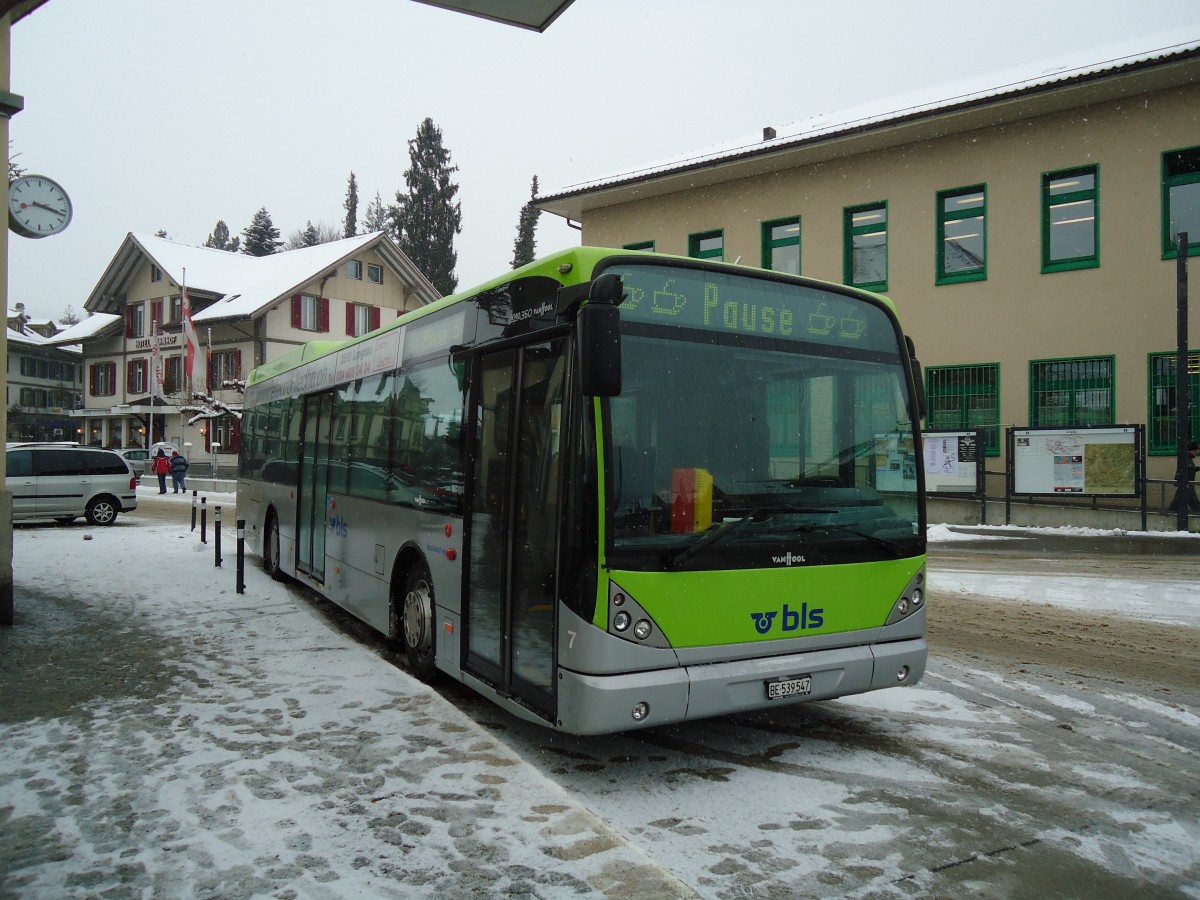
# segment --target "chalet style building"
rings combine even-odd
[[[77,441],[108,447],[147,446],[159,440],[211,454],[231,469],[241,441],[238,415],[197,416],[194,394],[210,398],[209,407],[239,411],[242,397],[236,385],[254,368],[315,339],[342,340],[365,333],[441,295],[390,238],[378,232],[260,257],[188,245],[153,236],[128,233],[83,306],[90,316],[52,338],[52,343],[82,346],[83,404],[73,412]],[[188,377],[183,297],[185,290],[199,346]]]
[[[1188,232],[1187,256],[1200,255],[1200,37],[1175,33],[1044,66],[818,117],[713,148],[537,198],[539,208],[581,223],[583,243],[719,259],[863,287],[891,296],[925,366],[929,430],[983,430],[989,471],[1004,471],[1005,428],[1145,425],[1150,479],[1172,479],[1176,460],[1176,235]],[[1194,410],[1200,400],[1200,341],[1191,338],[1188,371]],[[1195,273],[1191,274],[1191,335],[1200,327]],[[1190,438],[1200,440],[1200,416],[1191,415]]]

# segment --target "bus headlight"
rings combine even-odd
[[[614,582],[610,582],[608,592],[608,617],[605,629],[608,634],[645,648],[669,649],[671,645],[662,627],[656,620],[653,614],[641,605],[635,596]]]
[[[925,571],[923,567],[915,574],[896,600],[886,620],[885,625],[893,625],[907,618],[923,608],[925,599],[924,593],[925,579]]]
[[[640,722],[646,719],[649,714],[649,707],[648,703],[641,701],[634,705],[631,715],[634,721]]]

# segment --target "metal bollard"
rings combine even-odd
[[[222,508],[219,504],[215,506],[214,529],[214,541],[215,567],[221,567],[222,562],[221,543],[221,530]]]
[[[245,593],[244,568],[245,519],[236,519],[236,593],[241,594]]]
[[[191,514],[191,530],[193,533],[196,529],[197,519],[197,497],[198,491],[193,489],[193,494]]]
[[[201,543],[207,543],[207,508],[206,503],[207,497],[201,499]]]

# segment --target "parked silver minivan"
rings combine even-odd
[[[9,444],[6,448],[6,486],[12,497],[14,521],[34,519],[53,519],[65,524],[82,515],[93,525],[110,525],[116,520],[118,513],[135,509],[137,478],[126,461],[115,452],[98,448],[52,444]]]

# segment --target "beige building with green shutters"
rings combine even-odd
[[[1121,55],[1055,69],[1051,74],[951,87],[941,96],[884,104],[763,131],[763,136],[539,198],[539,207],[582,224],[583,243],[735,261],[873,289],[892,297],[926,367],[930,430],[984,429],[990,471],[1001,471],[1006,427],[1145,424],[1150,479],[1172,479],[1175,463],[1176,233],[1189,232],[1188,256],[1200,255],[1200,42],[1180,36],[1165,47],[1122,48]],[[1194,400],[1200,398],[1199,273],[1193,273],[1189,379]],[[1200,439],[1200,416],[1192,416],[1191,436]]]

